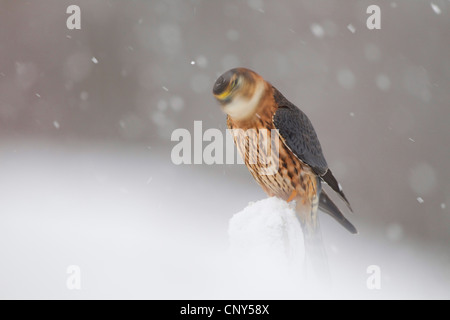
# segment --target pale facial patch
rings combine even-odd
[[[263,81],[258,81],[255,91],[251,98],[247,99],[242,97],[238,97],[234,98],[231,102],[224,107],[224,111],[234,120],[244,120],[255,114],[258,107],[260,101],[265,89]]]

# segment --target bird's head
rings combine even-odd
[[[213,88],[213,92],[214,96],[221,105],[225,113],[235,120],[244,120],[253,116],[257,111],[261,99],[265,90],[265,82],[263,78],[256,73],[246,68],[236,68],[228,71],[221,75],[216,81]]]

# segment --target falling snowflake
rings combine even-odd
[[[383,74],[381,74],[376,77],[376,84],[379,89],[383,91],[388,91],[390,87],[391,83],[389,77]]]
[[[86,101],[89,97],[89,96],[88,92],[84,91],[83,90],[80,94],[80,98],[82,101]]]
[[[239,39],[240,35],[238,31],[233,29],[231,29],[227,31],[226,35],[228,39],[228,40],[233,41],[237,41]]]
[[[350,32],[355,33],[356,31],[355,27],[351,24],[350,23],[347,27]]]
[[[208,65],[208,61],[206,57],[202,55],[201,55],[196,58],[196,64],[201,68],[206,68]]]
[[[313,24],[312,24],[310,28],[312,33],[318,38],[323,38],[325,34],[323,27],[320,25],[315,23]]]
[[[356,81],[355,76],[351,70],[347,69],[342,69],[338,71],[337,78],[338,82],[343,88],[348,89],[352,89],[355,85]]]
[[[262,13],[264,13],[264,7],[263,9],[264,4],[262,0],[248,0],[248,3],[249,7]]]
[[[97,61],[96,57],[92,57],[92,59],[91,59],[94,64],[98,64],[98,59]]]
[[[432,3],[431,2],[431,6],[433,10],[437,15],[441,14],[441,10],[436,4]]]
[[[170,105],[172,109],[176,112],[177,112],[181,111],[184,107],[184,101],[181,97],[177,96],[173,96],[175,97],[170,98]]]

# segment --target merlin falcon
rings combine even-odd
[[[316,133],[308,117],[297,107],[286,99],[278,90],[256,73],[246,68],[236,68],[226,72],[218,78],[213,87],[213,93],[227,116],[227,127],[233,131],[235,143],[251,174],[269,196],[275,196],[289,202],[296,201],[296,212],[302,227],[305,241],[306,253],[312,261],[314,267],[320,269],[326,268],[326,255],[323,247],[317,214],[319,209],[329,214],[351,233],[356,234],[357,230],[344,216],[322,188],[322,182],[327,183],[340,197],[352,212],[350,205],[339,184],[329,169]],[[259,150],[261,143],[253,140],[260,139],[261,135],[254,135],[246,134],[247,130],[266,131],[267,139],[273,141],[275,137],[280,141],[278,152],[259,152],[267,157],[277,157],[277,159],[266,159],[262,161],[254,157],[250,151],[250,146],[255,146]],[[267,174],[266,164],[274,160],[278,163],[277,170],[272,174]]]

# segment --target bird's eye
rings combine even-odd
[[[238,80],[236,79],[234,79],[231,84],[230,90],[231,88],[231,90],[235,88],[238,82]]]

